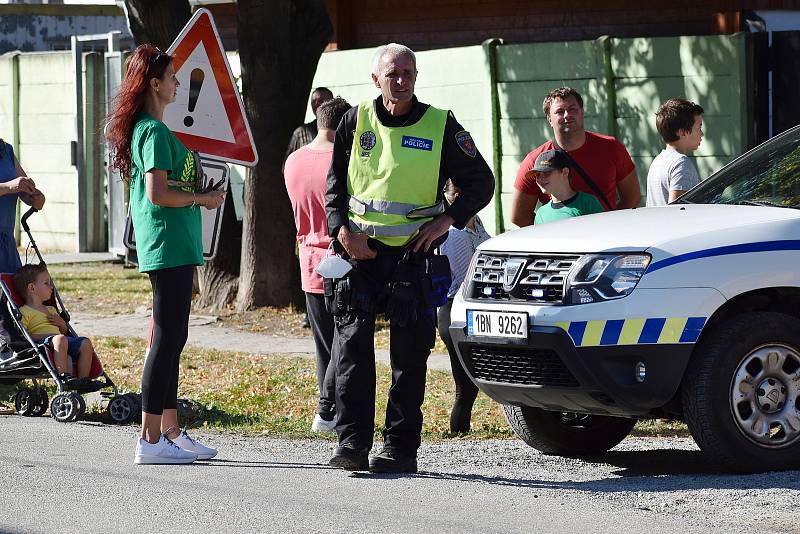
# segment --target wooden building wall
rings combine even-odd
[[[501,38],[507,43],[590,40],[606,35],[617,37],[644,37],[731,34],[744,28],[743,10],[800,10],[800,0],[675,0],[668,2],[655,0],[563,0],[325,0],[335,31],[328,50],[369,48],[388,42],[400,42],[416,50],[421,50],[476,45],[489,38]],[[206,5],[214,14],[226,49],[236,50],[236,5],[231,3]]]

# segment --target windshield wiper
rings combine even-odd
[[[736,203],[739,205],[750,205],[757,206],[776,207],[780,207],[782,208],[787,206],[777,204],[769,201],[751,200],[743,200]]]

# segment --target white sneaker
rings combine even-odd
[[[328,421],[324,419],[317,413],[314,418],[312,423],[311,430],[313,432],[335,432],[335,428],[336,424],[335,418]]]
[[[212,458],[217,455],[218,451],[201,443],[189,436],[185,429],[183,429],[180,435],[172,441],[181,448],[197,455],[197,459],[202,460],[207,460]]]
[[[196,453],[181,448],[163,434],[157,443],[152,444],[144,439],[139,438],[137,443],[134,460],[134,464],[185,464],[193,462],[198,458]]]

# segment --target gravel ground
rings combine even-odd
[[[609,453],[592,461],[542,455],[518,441],[495,441],[443,443],[424,447],[424,466],[457,474],[482,473],[478,478],[489,483],[505,483],[549,490],[555,492],[580,492],[590,500],[605,501],[612,505],[694,520],[711,520],[714,524],[736,531],[800,532],[800,481],[797,471],[751,475],[735,475],[715,472],[690,438],[628,438]],[[458,460],[469,457],[471,461],[467,464]]]
[[[544,456],[517,440],[491,441],[450,440],[422,445],[417,476],[350,474],[326,466],[333,444],[324,440],[293,440],[199,432],[195,435],[221,450],[218,460],[193,466],[132,466],[135,428],[88,423],[60,424],[47,418],[0,417],[0,485],[26,499],[6,499],[0,510],[0,532],[51,532],[55,530],[97,532],[131,532],[174,523],[186,531],[376,532],[381,531],[425,533],[477,531],[500,532],[694,532],[797,532],[800,525],[800,480],[797,472],[733,475],[712,472],[690,439],[629,438],[607,455],[593,461]],[[64,506],[81,507],[65,515]]]

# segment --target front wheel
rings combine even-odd
[[[127,395],[117,395],[111,399],[107,407],[107,413],[110,420],[115,424],[127,424],[135,417],[138,410],[140,409],[133,398]]]
[[[529,445],[546,454],[566,456],[587,456],[605,452],[617,445],[631,432],[637,419],[547,411],[538,408],[504,405],[503,408],[508,422],[517,435]]]
[[[86,406],[82,396],[72,391],[59,393],[54,396],[50,404],[51,414],[54,419],[59,422],[73,422],[80,418],[83,414]]]
[[[797,405],[800,400],[800,320],[784,314],[769,312],[752,312],[737,316],[715,327],[698,345],[686,375],[682,393],[686,423],[699,447],[712,459],[727,469],[739,472],[760,472],[800,467],[800,412]]]

